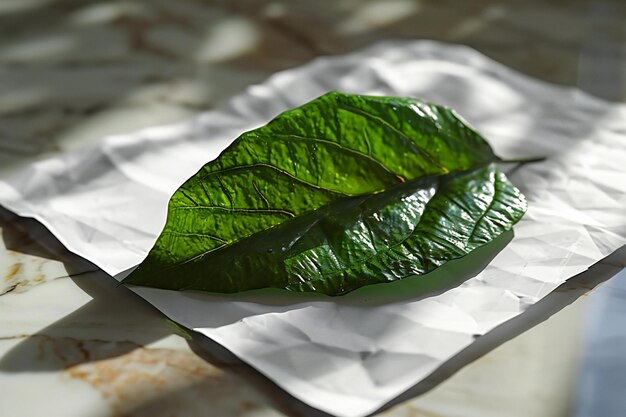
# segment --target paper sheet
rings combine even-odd
[[[413,96],[452,107],[480,131],[502,157],[549,156],[548,161],[518,168],[509,177],[529,198],[529,210],[513,234],[494,244],[503,248],[485,269],[455,269],[470,278],[459,286],[436,296],[420,299],[410,294],[410,279],[389,285],[404,285],[406,296],[378,298],[370,289],[337,298],[300,296],[266,297],[259,295],[202,295],[136,287],[132,289],[176,321],[217,341],[303,402],[334,415],[352,417],[369,414],[422,379],[480,335],[520,313],[565,281],[626,243],[626,106],[595,99],[577,90],[558,87],[532,80],[500,65],[469,48],[427,41],[382,43],[350,55],[318,59],[305,66],[283,72],[233,98],[227,106],[173,126],[157,127],[126,135],[106,138],[89,148],[32,165],[0,183],[0,204],[23,216],[32,216],[42,222],[70,249],[118,277],[143,260],[164,224],[168,199],[177,187],[243,132],[263,124],[283,110],[302,104],[332,89],[355,93]]]

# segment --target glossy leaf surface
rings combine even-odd
[[[525,204],[523,197],[491,163],[498,160],[485,140],[448,109],[412,99],[360,96],[330,93],[300,107],[284,113],[265,126],[243,134],[215,160],[209,163],[178,189],[170,201],[166,226],[146,260],[126,279],[126,283],[172,289],[231,292],[257,288],[272,287],[337,295],[370,283],[389,281],[428,272],[450,260],[464,255],[509,229],[523,215]]]

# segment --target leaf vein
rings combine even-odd
[[[234,208],[234,203],[232,197],[230,193],[224,184],[220,176],[218,174],[216,177],[220,185],[220,186],[224,192],[224,193],[229,201],[232,210],[233,206]]]
[[[372,121],[374,121],[391,130],[404,140],[411,148],[419,154],[421,154],[431,163],[441,169],[444,174],[450,172],[448,168],[439,163],[431,154],[421,147],[419,147],[403,132],[384,119],[352,106],[344,104],[338,105],[339,108]]]
[[[307,186],[326,192],[344,196],[355,196],[352,194],[340,191],[328,189],[294,176],[294,175],[280,168],[270,164],[262,163],[253,163],[255,164],[239,165],[217,171],[210,172],[206,172],[202,178],[202,180],[214,175],[219,179],[219,174],[240,170],[244,170],[254,168],[263,167],[272,169],[286,176]]]
[[[349,148],[326,138],[309,137],[295,134],[278,134],[274,136],[285,136],[298,139],[324,143],[338,148],[345,152],[359,156],[393,176],[401,182],[405,182],[405,178],[398,174],[392,171],[380,161],[371,156],[371,148],[366,135],[364,136],[366,144],[370,153],[370,155],[361,152],[355,149]]]
[[[170,210],[187,210],[210,209],[221,210],[230,212],[234,213],[241,212],[264,213],[278,213],[287,215],[291,217],[295,217],[294,213],[288,210],[284,209],[275,209],[267,208],[269,209],[251,208],[232,208],[217,206],[176,206]]]
[[[257,184],[256,181],[253,181],[252,183],[253,187],[258,195],[263,200],[265,204],[267,209],[270,209],[270,205],[268,200],[265,196],[259,189]]]
[[[208,238],[225,244],[230,242],[214,235],[207,234],[203,233],[198,233],[182,232],[174,230],[165,230],[161,233],[164,234],[168,234],[184,236],[195,236],[204,238]]]
[[[497,186],[498,182],[498,178],[494,178],[494,192],[493,197],[489,203],[486,209],[480,216],[475,223],[473,227],[467,240],[468,243],[471,242],[478,228],[479,223],[487,216],[489,212],[493,207],[497,200],[498,187]]]

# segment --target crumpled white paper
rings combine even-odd
[[[422,379],[480,335],[522,312],[565,281],[626,243],[626,106],[595,99],[577,90],[558,87],[532,80],[500,65],[469,48],[426,41],[382,43],[351,55],[318,59],[305,66],[283,72],[233,98],[227,106],[176,125],[157,127],[126,135],[109,137],[87,149],[38,163],[0,182],[0,204],[23,216],[32,216],[42,222],[69,248],[117,277],[143,260],[164,224],[168,199],[177,187],[243,132],[263,124],[282,111],[302,104],[332,89],[356,93],[413,96],[452,107],[485,135],[501,157],[548,156],[548,161],[523,167],[509,174],[511,179],[529,198],[529,211],[515,229],[513,238],[482,272],[446,293],[419,300],[409,293],[401,299],[378,299],[369,292],[356,292],[340,298],[286,296],[272,299],[256,295],[203,295],[144,288],[132,289],[176,321],[217,341],[296,397],[314,407],[339,416],[362,416],[372,412]],[[408,280],[388,285],[410,285]]]

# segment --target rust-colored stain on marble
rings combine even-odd
[[[401,408],[402,412],[398,414],[404,417],[444,417],[443,415],[421,408],[411,404],[404,404],[392,408],[382,413],[381,412],[381,416],[387,415],[391,413],[396,414],[397,408]]]
[[[282,404],[287,416],[300,416],[283,397],[273,398],[274,389],[267,392],[259,391],[247,376],[229,368],[237,365],[229,365],[223,369],[213,365],[189,350],[184,350],[146,347],[131,341],[115,341],[96,339],[80,339],[72,337],[57,337],[46,334],[20,334],[0,339],[26,339],[23,343],[30,343],[21,350],[30,356],[21,358],[23,363],[40,364],[44,369],[57,370],[62,378],[87,384],[101,396],[103,402],[111,410],[107,417],[152,417],[171,416],[202,417],[209,415],[236,417],[246,417],[262,414],[268,417],[281,417],[286,416],[272,404]]]
[[[17,262],[9,267],[5,275],[5,281],[10,281],[14,279],[21,271],[23,267],[23,265],[21,262]]]
[[[98,359],[104,343],[108,343],[114,351],[117,347],[115,342],[93,341],[82,342],[74,341],[75,347],[86,360],[67,367],[64,372],[68,377],[88,383],[109,402],[116,416],[141,416],[156,412],[160,415],[168,415],[166,410],[176,415],[183,403],[187,406],[192,402],[197,402],[206,406],[222,398],[227,398],[228,393],[235,391],[238,385],[234,378],[190,352],[166,349],[138,347],[121,355]],[[248,409],[257,408],[253,403],[246,403]],[[68,360],[66,352],[63,360]]]
[[[10,339],[27,338],[33,344],[29,350],[32,357],[27,361],[47,364],[46,369],[58,369],[62,376],[89,384],[111,408],[113,417],[138,417],[180,415],[180,409],[186,410],[185,417],[205,416],[208,406],[212,411],[216,406],[226,412],[215,415],[249,415],[255,410],[266,407],[262,398],[258,401],[254,397],[259,395],[245,384],[241,378],[231,372],[224,371],[214,366],[190,351],[184,350],[145,347],[131,341],[112,341],[96,339],[83,340],[71,337],[56,337],[45,334],[10,336]],[[241,391],[248,393],[245,397],[241,397]],[[235,397],[241,399],[233,401]]]
[[[7,253],[11,254],[10,265],[5,269],[4,280],[0,280],[0,295],[11,292],[23,292],[39,284],[58,278],[67,276],[65,266],[59,261],[53,261],[35,256],[7,251]]]

